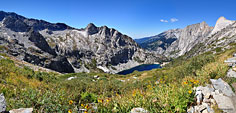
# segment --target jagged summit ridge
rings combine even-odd
[[[163,54],[169,57],[177,57],[183,55],[187,52],[192,49],[192,47],[201,42],[205,39],[202,37],[204,37],[208,36],[210,32],[211,32],[213,28],[208,25],[204,20],[203,22],[195,24],[189,25],[186,27],[182,29],[174,29],[166,31],[150,38],[144,42],[143,43],[139,43],[143,48],[158,52],[159,54]]]
[[[227,45],[234,42],[236,39],[236,21],[228,20],[224,17],[220,17],[217,21],[214,27],[209,26],[204,20],[203,22],[196,24],[190,25],[184,28],[179,30],[180,31],[175,33],[173,32],[169,32],[169,35],[162,35],[172,30],[169,30],[159,34],[159,35],[151,37],[142,42],[138,42],[143,48],[158,52],[159,53],[169,57],[173,57],[175,58],[186,54],[187,53],[191,56],[199,54],[205,51],[209,51],[213,50],[217,48],[223,48]],[[176,39],[171,41],[166,41],[169,39]],[[190,51],[195,51],[193,52]]]
[[[121,33],[115,29],[104,26],[98,27],[91,23],[87,25],[87,27],[80,29],[73,28],[65,24],[61,23],[52,23],[41,20],[33,19],[29,19],[14,13],[0,12],[0,45],[9,49],[6,52],[7,54],[12,55],[19,59],[39,66],[44,67],[60,72],[64,73],[79,72],[89,72],[100,67],[104,67],[101,69],[109,70],[109,72],[114,73],[145,63],[158,62],[162,59],[162,55],[161,55],[144,50],[138,46],[138,44],[130,37]]]

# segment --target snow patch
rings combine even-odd
[[[110,71],[108,68],[100,66],[98,66],[96,67],[102,70],[107,73],[107,72],[111,72]]]
[[[76,78],[78,77],[71,77],[67,78],[67,80],[71,80]]]

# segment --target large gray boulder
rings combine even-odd
[[[235,113],[236,110],[233,103],[231,98],[223,95],[213,95],[213,97],[215,100],[218,106],[218,108],[222,110],[227,113]]]
[[[20,108],[18,109],[13,109],[8,112],[12,113],[32,113],[33,112],[33,108]]]
[[[215,90],[219,90],[221,92],[225,95],[231,97],[231,96],[235,96],[235,95],[231,88],[228,84],[229,83],[227,83],[220,78],[218,80],[212,79],[210,79],[211,82]]]
[[[4,112],[6,109],[6,101],[4,96],[2,92],[0,95],[0,112]]]

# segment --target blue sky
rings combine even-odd
[[[201,21],[206,21],[210,26],[214,26],[217,19],[221,16],[225,16],[227,19],[236,20],[236,0],[2,0],[0,10],[11,12],[15,12],[26,17],[40,19],[55,23],[57,22],[61,22],[77,28],[82,28],[86,27],[88,23],[93,23],[98,26],[106,25],[109,27],[115,28],[121,32],[130,36],[133,38],[137,38],[155,35],[166,30],[176,28],[183,28],[188,25],[203,22]]]

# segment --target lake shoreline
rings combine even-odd
[[[156,64],[142,64],[129,69],[118,72],[117,74],[122,75],[126,75],[134,72],[135,71],[141,71],[139,72],[144,71],[146,71],[154,69],[161,68],[161,66],[162,65],[158,64],[154,63]]]

